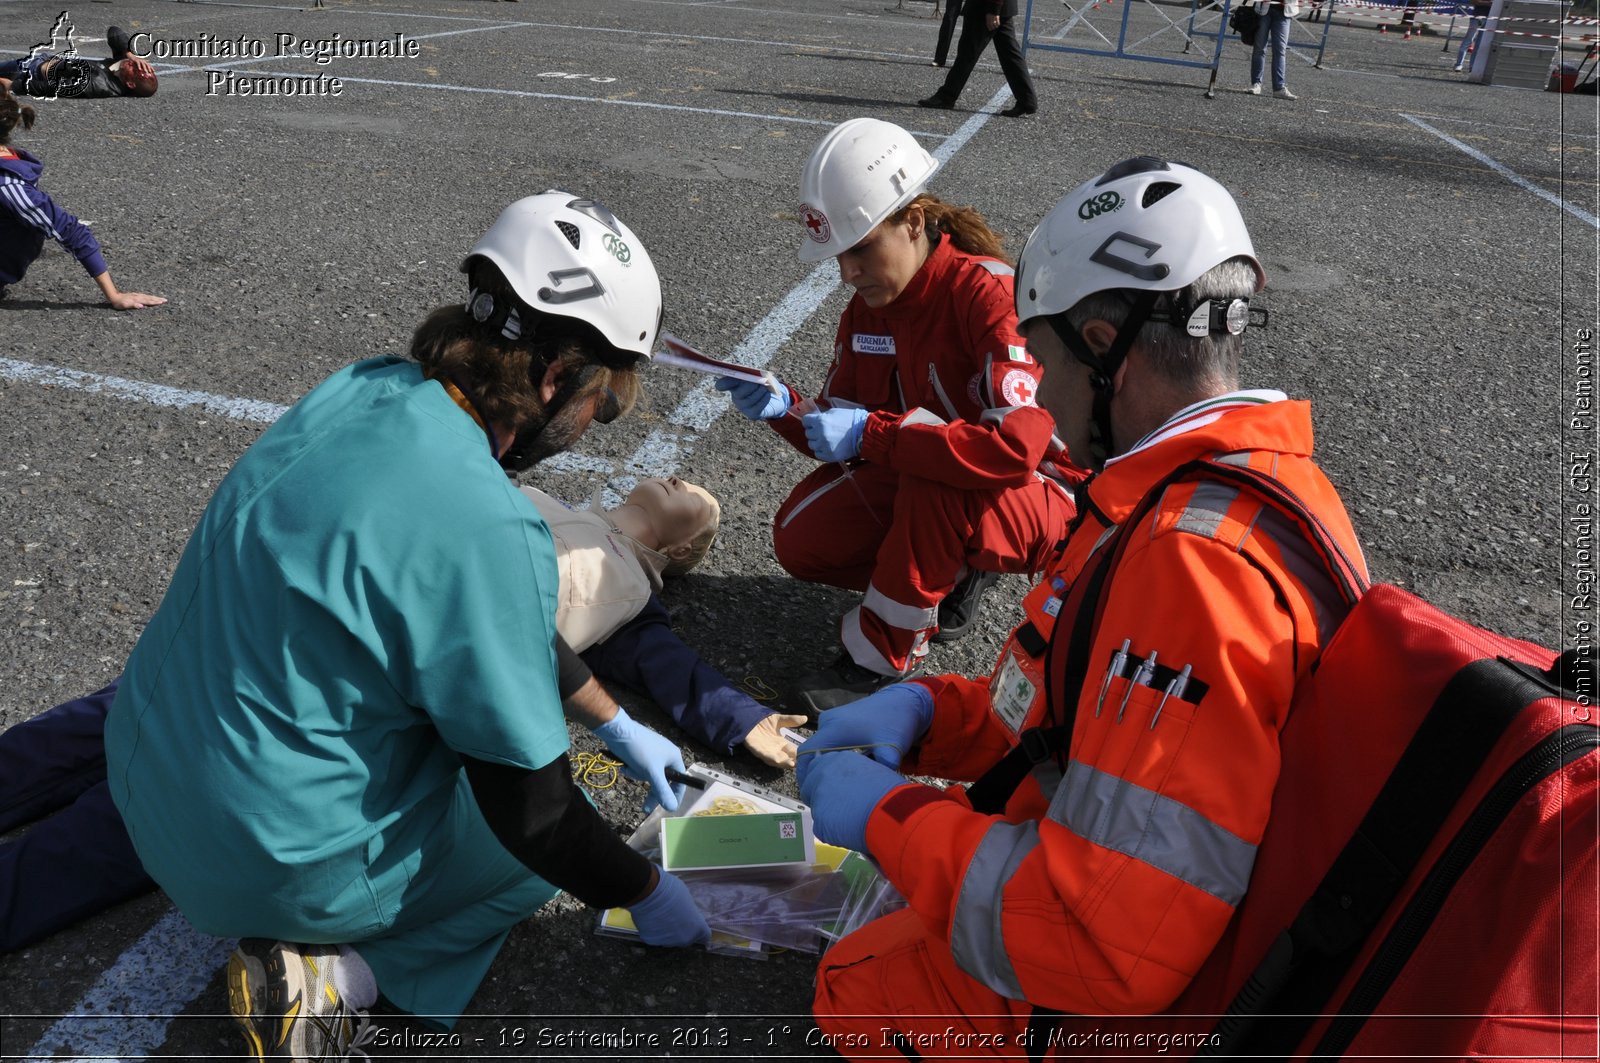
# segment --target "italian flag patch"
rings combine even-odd
[[[1008,345],[1007,349],[1010,360],[1029,364],[1033,361],[1024,347],[1012,345]]]

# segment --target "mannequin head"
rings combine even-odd
[[[669,577],[685,574],[699,564],[708,552],[719,526],[720,506],[716,499],[703,488],[674,477],[644,479],[629,493],[623,505],[609,514],[617,528],[643,545],[667,556],[671,561],[661,575]]]

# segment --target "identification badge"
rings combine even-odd
[[[1013,733],[1019,733],[1028,717],[1039,688],[1037,678],[1029,674],[1034,669],[1024,666],[1020,649],[1013,645],[1008,645],[1004,660],[992,678],[989,686],[992,708]]]
[[[855,333],[852,337],[852,345],[855,352],[863,354],[885,356],[894,356],[896,352],[895,338],[891,335],[882,335]]]

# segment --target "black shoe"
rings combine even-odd
[[[950,593],[940,602],[938,610],[939,629],[929,640],[935,642],[950,642],[961,638],[969,632],[978,614],[983,598],[999,579],[999,574],[974,570],[970,570],[967,576],[958,581]]]
[[[952,109],[954,105],[953,102],[936,93],[935,94],[917,101],[917,105],[921,107],[935,109]]]
[[[796,682],[790,693],[789,706],[794,712],[806,714],[809,726],[815,726],[818,714],[823,711],[858,700],[885,686],[899,681],[899,677],[880,674],[860,666],[845,651],[827,668],[804,676]]]
[[[119,60],[130,55],[130,36],[126,31],[116,26],[110,26],[106,32],[106,41],[113,60]]]
[[[946,66],[946,61],[938,58],[931,61],[931,65],[938,68],[942,68]]]
[[[1038,110],[1037,105],[1024,105],[1019,103],[1011,107],[998,112],[1001,116],[1008,117],[1021,117],[1035,114]]]

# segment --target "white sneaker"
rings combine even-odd
[[[1276,98],[1291,100],[1299,98],[1285,87],[1273,90],[1273,94]]]
[[[1260,95],[1262,90],[1262,84],[1258,82],[1256,83],[1252,83],[1248,91],[1253,95]]]
[[[370,1058],[361,1047],[374,1037],[366,1010],[353,1007],[336,985],[335,968],[346,961],[335,946],[296,945],[256,938],[241,939],[226,968],[230,1011],[247,1041],[249,1059],[259,1061],[278,1059],[329,1061]]]
[[[1461,72],[1463,69],[1463,64],[1459,63],[1452,68],[1456,72]]]

